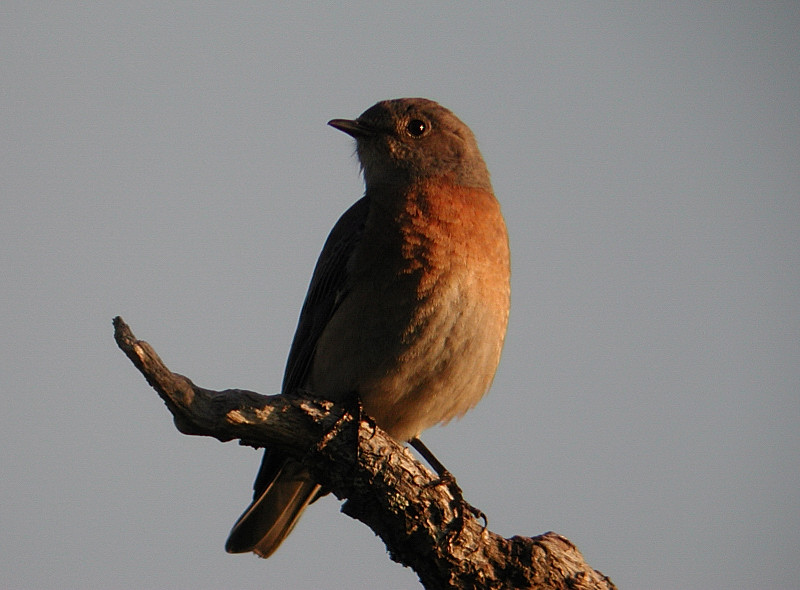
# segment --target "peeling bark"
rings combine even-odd
[[[610,579],[587,565],[577,548],[567,539],[551,531],[535,537],[516,536],[506,539],[486,529],[467,509],[454,484],[443,482],[428,470],[405,448],[361,415],[357,398],[342,406],[300,393],[266,396],[251,391],[232,389],[217,392],[196,386],[188,378],[170,371],[147,342],[137,340],[120,316],[114,320],[116,342],[166,404],[180,433],[213,437],[221,441],[240,440],[242,444],[257,447],[275,446],[305,463],[322,486],[345,502],[341,511],[369,526],[384,541],[392,559],[416,571],[425,589],[520,588],[547,589],[615,589]]]

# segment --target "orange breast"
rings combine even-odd
[[[347,295],[318,342],[309,387],[320,396],[334,400],[351,391],[359,392],[366,410],[378,424],[399,439],[407,439],[433,425],[463,414],[483,396],[494,377],[506,330],[510,298],[508,238],[499,206],[492,194],[482,190],[427,184],[404,196],[395,207],[378,207],[371,213],[361,245],[351,261],[351,281]]]

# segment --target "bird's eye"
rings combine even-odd
[[[429,130],[429,125],[425,121],[418,119],[411,119],[406,125],[406,131],[413,137],[417,138],[422,136]]]

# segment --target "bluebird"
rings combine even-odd
[[[301,388],[320,398],[337,402],[356,392],[367,415],[399,442],[414,440],[423,430],[462,415],[478,402],[491,385],[499,361],[507,327],[510,299],[510,262],[506,227],[491,185],[489,173],[471,130],[447,109],[428,99],[405,98],[378,102],[354,120],[333,119],[328,124],[354,137],[366,188],[365,194],[341,216],[329,235],[314,270],[287,361],[281,392],[290,393]],[[254,500],[233,527],[225,548],[230,553],[252,552],[269,557],[292,530],[304,509],[320,494],[320,487],[300,462],[268,448],[254,484]]]

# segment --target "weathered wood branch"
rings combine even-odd
[[[342,511],[368,525],[385,543],[392,559],[415,570],[426,589],[507,588],[566,589],[615,589],[610,579],[587,565],[577,548],[568,540],[552,531],[532,538],[519,536],[506,539],[486,529],[454,497],[448,485],[442,484],[405,448],[366,419],[362,419],[355,398],[350,409],[302,394],[266,396],[236,388],[219,392],[196,387],[187,377],[170,372],[149,344],[136,339],[124,320],[114,317],[115,341],[156,391],[172,413],[178,430],[185,434],[208,436],[224,441],[240,439],[241,443],[258,447],[275,446],[303,461],[321,484],[345,502]]]

